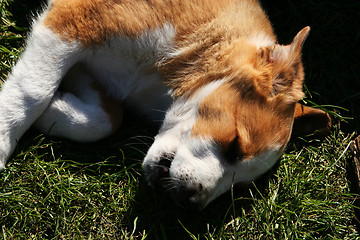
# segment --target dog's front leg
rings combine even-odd
[[[0,170],[5,167],[6,162],[14,150],[17,142],[24,133],[43,112],[49,104],[63,77],[71,66],[79,59],[79,46],[74,42],[65,42],[58,37],[39,20],[34,26],[27,42],[25,51],[13,69],[10,75],[3,85],[0,94]]]

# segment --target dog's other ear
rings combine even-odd
[[[298,60],[299,61],[301,57],[301,51],[305,41],[306,40],[308,36],[310,31],[310,27],[308,26],[307,26],[297,33],[297,34],[294,38],[291,44],[287,45],[278,45],[278,44],[272,47],[268,47],[270,48],[270,52],[269,56],[268,61],[274,63],[275,65],[284,64]]]
[[[305,106],[297,103],[295,108],[294,119],[294,123],[292,133],[292,138],[302,136],[313,134],[313,136],[321,138],[329,135],[331,127],[331,119],[329,115],[325,112],[321,110]]]
[[[285,103],[295,103],[302,99],[304,95],[302,89],[304,75],[303,66],[301,60],[301,51],[305,41],[310,31],[310,27],[305,27],[295,36],[291,44],[287,45],[281,45],[277,44],[273,46],[258,49],[259,62],[261,61],[260,65],[270,68],[269,78],[270,82],[264,83],[259,81],[260,88],[264,89],[272,97],[279,96]]]
[[[298,33],[295,37],[292,43],[291,44],[291,52],[299,54],[301,54],[302,46],[303,48],[304,43],[308,36],[310,31],[310,27],[308,26],[299,31]]]

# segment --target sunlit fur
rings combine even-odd
[[[0,169],[4,168],[22,135],[33,124],[46,134],[65,137],[78,141],[95,141],[111,134],[120,127],[122,119],[122,104],[128,104],[131,108],[153,120],[164,120],[159,133],[145,158],[143,166],[146,178],[152,186],[163,181],[176,200],[201,209],[222,193],[228,190],[233,183],[250,182],[273,166],[282,153],[290,137],[295,113],[302,115],[304,111],[295,111],[296,102],[303,97],[302,87],[304,75],[301,60],[301,48],[309,32],[309,26],[298,33],[290,45],[279,45],[270,23],[258,2],[253,0],[52,0],[34,22],[26,44],[26,49],[0,91]]]

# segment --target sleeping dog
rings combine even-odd
[[[300,31],[289,45],[279,45],[269,21],[257,0],[52,0],[34,22],[26,44],[26,49],[3,85],[0,94],[0,169],[4,168],[18,141],[27,129],[33,125],[48,135],[59,136],[82,142],[99,140],[113,133],[120,127],[123,114],[121,104],[125,103],[153,120],[162,119],[163,123],[143,162],[145,176],[150,185],[165,185],[177,201],[202,209],[219,195],[230,189],[232,184],[250,182],[271,168],[282,154],[289,140],[294,120],[313,115],[320,117],[320,126],[307,121],[298,129],[310,132],[316,129],[328,129],[330,118],[323,112],[296,104],[304,95],[302,89],[304,74],[301,59],[301,50],[311,28],[305,27]]]

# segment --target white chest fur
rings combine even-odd
[[[166,23],[163,27],[144,33],[135,38],[125,37],[114,37],[109,40],[102,46],[87,50],[84,57],[84,61],[88,65],[88,69],[97,81],[107,90],[109,95],[121,101],[125,101],[133,106],[152,119],[157,120],[162,120],[164,113],[172,102],[168,88],[164,85],[160,74],[156,71],[156,67],[171,56],[172,56],[175,48],[173,41],[175,34],[174,28]]]

